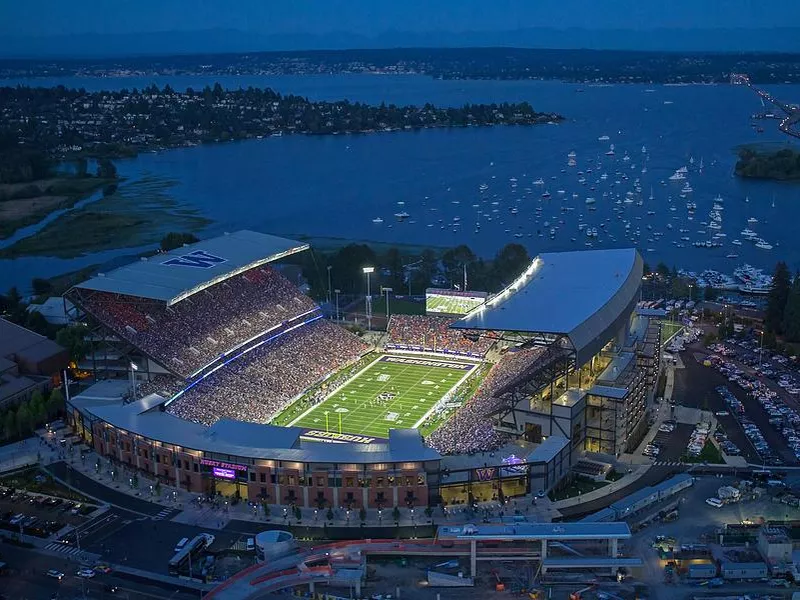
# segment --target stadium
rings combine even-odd
[[[451,310],[464,312],[462,298],[469,298],[466,315],[392,315],[385,332],[369,332],[361,337],[325,317],[325,310],[291,282],[280,260],[309,249],[307,244],[251,231],[239,231],[149,257],[92,278],[71,288],[64,297],[74,306],[74,318],[86,324],[93,349],[89,359],[96,383],[67,400],[69,419],[81,436],[102,456],[187,491],[281,505],[360,508],[461,504],[516,496],[557,486],[586,452],[616,455],[637,444],[646,431],[645,408],[657,374],[661,335],[657,324],[637,312],[643,261],[634,249],[540,254],[517,279],[498,294],[459,293]],[[433,290],[438,298],[447,297],[447,290]]]

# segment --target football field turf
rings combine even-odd
[[[448,360],[394,355],[384,355],[330,396],[293,421],[290,425],[325,431],[339,432],[340,416],[342,433],[387,438],[390,428],[413,428],[429,410],[475,368],[475,364]]]
[[[448,296],[428,296],[426,299],[426,308],[428,313],[434,315],[438,313],[447,314],[466,314],[483,303],[483,299],[477,300],[468,297]]]

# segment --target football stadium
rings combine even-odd
[[[284,267],[294,254],[310,250],[307,244],[251,231],[238,231],[143,259],[75,285],[65,296],[89,331],[94,384],[67,400],[70,422],[99,454],[188,491],[282,505],[368,507],[446,505],[511,497],[557,486],[586,451],[617,456],[638,443],[646,431],[645,408],[657,377],[661,330],[638,310],[643,259],[632,249],[540,254],[517,279],[493,297],[467,292],[469,310],[463,315],[392,315],[385,330],[355,335],[303,292]],[[445,310],[462,311],[460,301]],[[448,297],[445,289],[433,295]]]

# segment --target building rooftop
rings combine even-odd
[[[0,319],[0,356],[18,363],[22,359],[38,362],[63,353],[64,349],[55,342],[35,332],[4,319]]]
[[[550,461],[554,458],[570,443],[569,439],[564,436],[558,435],[551,435],[534,449],[525,459],[526,462],[541,462],[546,463]]]
[[[554,405],[566,406],[571,407],[576,405],[580,400],[584,398],[587,393],[586,390],[579,388],[573,388],[566,391],[553,402]]]
[[[545,253],[538,256],[520,277],[510,286],[455,323],[452,327],[462,329],[494,330],[563,335],[568,337],[579,356],[587,357],[595,354],[622,325],[634,308],[639,297],[643,267],[643,260],[636,249],[623,249]]]
[[[107,273],[102,273],[78,285],[73,289],[92,290],[113,293],[161,301],[171,305],[202,289],[246,271],[272,261],[307,249],[310,245],[279,237],[247,230],[242,230],[193,244],[137,261]]]

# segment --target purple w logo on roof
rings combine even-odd
[[[216,256],[202,250],[197,250],[187,254],[167,260],[160,264],[171,266],[182,266],[209,269],[221,263],[227,262],[227,259]]]

